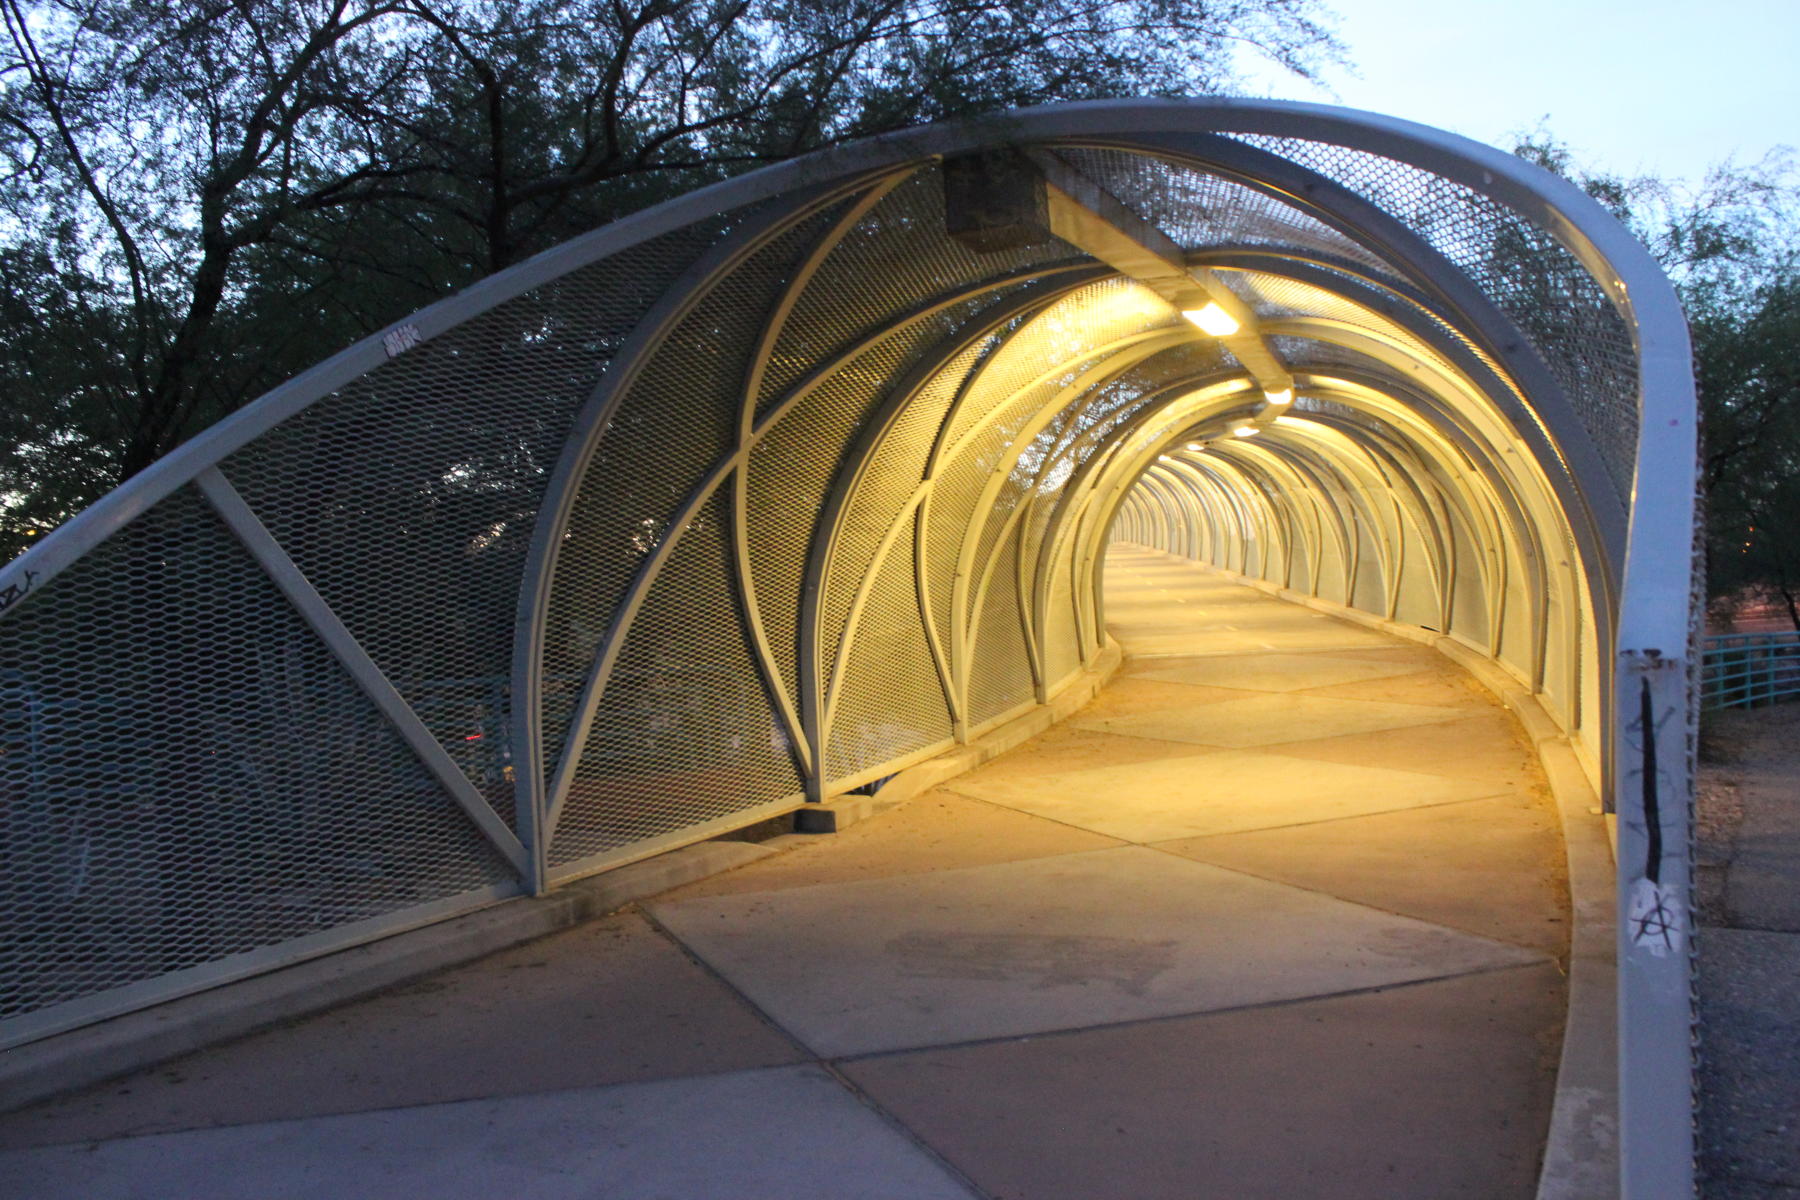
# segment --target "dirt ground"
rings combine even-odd
[[[1709,1200],[1795,1200],[1800,1197],[1800,703],[1708,715],[1704,721],[1696,805],[1696,851],[1699,922],[1699,1116],[1703,1194]]]

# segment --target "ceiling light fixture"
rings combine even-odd
[[[1240,327],[1240,323],[1216,303],[1210,301],[1198,310],[1183,310],[1182,316],[1210,335],[1217,337],[1225,337],[1237,333]]]

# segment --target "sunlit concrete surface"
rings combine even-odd
[[[1534,759],[1509,715],[1440,655],[1269,597],[1184,560],[1121,547],[1107,565],[1107,618],[1131,658],[1107,692],[1062,726],[893,812],[587,926],[362,1002],[0,1120],[0,1186],[21,1195],[381,1196],[405,1193],[730,1197],[1416,1197],[1532,1195],[1561,1035],[1566,909],[1557,824]]]

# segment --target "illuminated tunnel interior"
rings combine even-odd
[[[877,140],[756,172],[635,215],[498,275],[350,348],[184,446],[64,526],[0,575],[0,738],[8,839],[0,885],[18,949],[0,978],[0,1044],[26,1042],[163,999],[557,884],[868,787],[1043,706],[1105,665],[1103,564],[1109,539],[1187,556],[1306,599],[1436,635],[1534,700],[1598,797],[1618,794],[1620,656],[1649,647],[1667,664],[1684,658],[1693,455],[1685,334],[1665,283],[1626,235],[1575,189],[1496,152],[1402,123],[1300,104],[1139,102],[1067,106]],[[1671,895],[1685,887],[1685,810],[1620,801],[1620,872]],[[1644,1011],[1661,1038],[1686,1018],[1659,999]],[[1686,695],[1665,673],[1646,681],[1679,717]],[[1675,485],[1643,489],[1647,463]]]

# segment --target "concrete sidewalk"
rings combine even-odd
[[[1550,1108],[1565,999],[1566,902],[1557,818],[1523,735],[1491,697],[1435,652],[1274,599],[1163,555],[1117,550],[1109,561],[1108,615],[1131,660],[1096,702],[1046,735],[890,813],[570,931],[333,1011],[0,1119],[0,1192],[8,1196],[544,1196],[792,1198],[1524,1197],[1532,1194]]]

